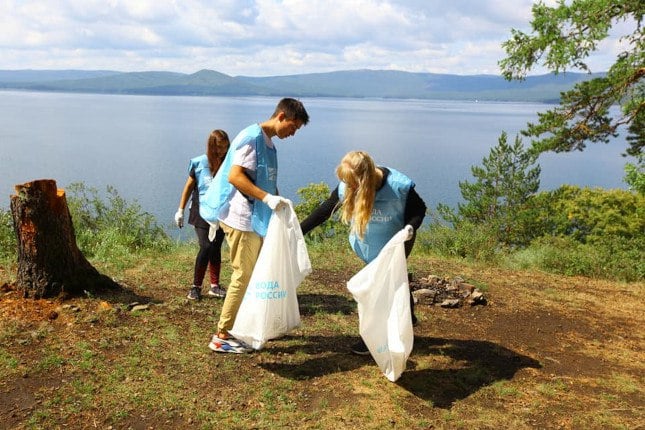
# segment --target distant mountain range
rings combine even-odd
[[[124,72],[97,70],[90,71],[76,70],[0,70],[0,89],[10,89],[34,91],[150,95],[227,96],[324,97],[480,100],[499,101],[558,102],[561,92],[571,89],[575,83],[601,75],[597,74],[567,73],[531,76],[522,81],[508,81],[497,75],[460,75],[425,73],[415,73],[386,70],[355,70],[280,76],[262,77],[230,76],[213,70],[202,70],[192,74],[168,72]]]

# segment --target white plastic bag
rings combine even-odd
[[[347,286],[357,302],[359,318],[359,331],[372,356],[383,373],[391,381],[396,381],[405,369],[406,363],[413,347],[413,334],[407,273],[407,262],[405,256],[404,243],[409,233],[404,228],[391,238],[380,252],[378,256],[348,281]]]
[[[304,238],[291,201],[271,215],[266,236],[244,297],[237,314],[233,328],[229,331],[233,336],[249,345],[259,351],[268,340],[283,336],[300,324],[300,317],[296,289],[312,269]]]

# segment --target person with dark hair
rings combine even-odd
[[[407,259],[413,247],[417,231],[425,217],[426,205],[416,191],[414,182],[404,174],[394,169],[382,166],[377,166],[369,154],[363,151],[351,151],[345,155],[336,169],[337,176],[341,182],[332,192],[327,200],[317,207],[300,225],[304,235],[327,220],[336,210],[340,210],[340,221],[350,225],[349,242],[357,256],[367,263],[375,259],[381,250],[394,235],[405,227],[409,231],[408,239],[405,243],[405,254]],[[369,351],[362,339],[350,348],[353,353],[361,355],[368,355]],[[410,295],[411,316],[413,326],[417,323],[412,295]]]
[[[191,300],[201,300],[202,283],[208,266],[209,269],[210,283],[209,296],[223,298],[226,294],[220,283],[221,257],[221,248],[224,238],[224,232],[219,228],[214,238],[209,238],[210,225],[199,214],[200,199],[205,193],[211,183],[212,179],[219,169],[230,145],[229,139],[226,132],[218,129],[211,132],[207,140],[206,153],[190,160],[188,169],[189,173],[181,195],[178,209],[175,215],[175,224],[181,229],[184,224],[184,210],[189,198],[191,198],[191,204],[188,223],[194,226],[199,245],[199,249],[195,262],[193,278],[193,283],[189,291],[187,298]]]
[[[278,172],[277,154],[273,138],[284,139],[293,135],[309,121],[309,115],[300,101],[290,98],[283,98],[277,105],[271,117],[262,123],[251,125],[240,132],[232,142],[221,169],[214,179],[208,194],[200,206],[200,212],[203,218],[213,225],[217,224],[224,230],[229,248],[232,271],[231,279],[215,333],[212,337],[209,347],[212,351],[240,353],[247,352],[251,350],[229,334],[244,296],[259,254],[272,212],[288,202],[278,194],[277,182]]]

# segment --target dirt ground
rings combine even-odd
[[[415,345],[406,370],[397,383],[420,401],[406,403],[407,412],[413,416],[437,417],[439,410],[460,412],[475,415],[481,406],[468,408],[468,402],[486,383],[478,381],[468,384],[455,383],[455,373],[466,372],[470,362],[485,363],[488,381],[524,381],[535,386],[553,381],[567,385],[566,397],[577,401],[552,399],[541,413],[531,412],[524,422],[528,428],[576,428],[574,417],[584,414],[585,402],[596,399],[602,389],[595,381],[612,378],[616,374],[628,375],[637,387],[621,394],[619,405],[608,413],[615,414],[612,427],[618,423],[632,429],[643,428],[645,421],[643,390],[645,364],[642,302],[644,289],[642,284],[623,284],[605,281],[472,267],[433,260],[429,266],[416,262],[418,267],[432,267],[432,272],[416,269],[416,280],[431,274],[463,276],[481,287],[487,300],[487,304],[449,309],[433,306],[416,306],[420,323],[415,329]],[[20,357],[25,372],[0,381],[0,428],[28,428],[29,419],[41,401],[38,392],[55,392],[62,376],[44,372],[29,371],[28,365],[37,360],[38,352],[29,341],[21,345],[18,337],[3,336],[2,341],[7,352]],[[22,300],[10,285],[4,284],[0,293],[0,318],[6,331],[8,321],[19,321],[22,330],[43,330],[43,326],[62,337],[69,336],[70,343],[78,339],[78,329],[75,325],[75,305],[84,298],[41,300]],[[304,326],[314,315],[313,309],[332,308],[356,320],[355,309],[344,285],[352,273],[315,270],[308,278],[309,285],[324,285],[330,295],[304,294],[299,298]],[[286,350],[270,356],[264,355],[254,360],[237,360],[241,372],[256,376],[258,367],[295,380],[320,377],[319,383],[324,384],[325,365],[291,367],[280,361],[288,354]],[[150,287],[141,296],[134,287],[121,294],[94,299],[96,306],[112,307],[116,303],[147,302],[164,303],[177,295],[177,290]],[[424,356],[439,351],[459,366],[435,370],[431,377],[442,383],[429,386],[420,382],[429,377],[428,369],[418,368]],[[314,408],[319,404],[334,405],[345,401],[338,390],[318,390],[301,403],[300,408]],[[158,422],[150,418],[132,423],[132,428],[179,428],[187,422]],[[179,326],[191,316],[189,306],[167,314]],[[310,364],[324,358],[325,348],[313,347],[304,350]],[[333,365],[350,370],[357,358],[349,355]],[[83,337],[92,341],[101,336],[101,329],[84,329]],[[339,348],[348,348],[355,339],[338,338]],[[501,407],[499,398],[487,405],[492,408]],[[361,365],[369,365],[370,358],[359,357]],[[132,285],[146,282],[133,275]],[[78,425],[71,417],[66,425]],[[346,423],[339,423],[338,428],[350,428]],[[101,422],[97,428],[108,428]]]

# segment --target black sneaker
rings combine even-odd
[[[201,288],[196,286],[192,286],[187,296],[188,300],[200,300],[201,298]]]
[[[218,285],[216,285],[218,284],[212,285],[208,292],[208,295],[214,297],[221,298],[225,298],[226,296],[226,290],[225,290]]]
[[[351,352],[357,355],[368,355],[370,354],[369,350],[363,340],[361,339],[360,341],[350,347]]]

